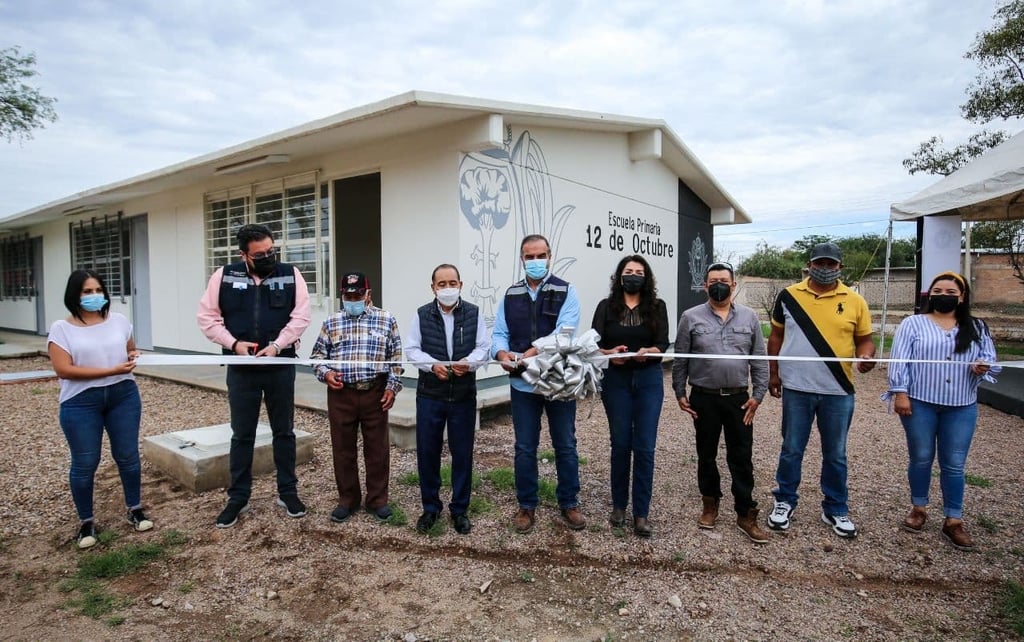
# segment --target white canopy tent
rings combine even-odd
[[[885,293],[883,301],[881,337],[884,356],[884,345],[893,221],[908,221],[930,216],[958,216],[960,221],[981,221],[1024,219],[1024,132],[1020,132],[908,200],[891,205],[885,271]]]

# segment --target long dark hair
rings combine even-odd
[[[644,267],[645,281],[639,293],[640,297],[640,302],[637,308],[645,325],[653,335],[658,336],[662,319],[655,311],[657,303],[657,287],[652,268],[646,259],[640,255],[628,255],[621,259],[611,277],[609,300],[609,308],[612,314],[618,319],[626,308],[621,280],[623,270],[628,263],[633,262],[639,263]]]
[[[80,269],[72,272],[69,276],[64,297],[64,304],[73,316],[84,323],[82,316],[81,294],[85,281],[91,278],[95,279],[99,284],[101,292],[107,300],[99,312],[104,319],[107,315],[110,307],[111,298],[101,277],[95,270]]]
[[[980,334],[987,331],[987,327],[984,321],[973,317],[970,310],[970,289],[966,279],[962,275],[949,271],[938,274],[932,281],[928,289],[929,295],[923,309],[924,314],[932,311],[930,292],[938,281],[943,280],[955,281],[962,293],[962,300],[955,308],[954,315],[957,322],[958,330],[955,347],[955,353],[961,353],[966,352],[972,342],[981,343]]]

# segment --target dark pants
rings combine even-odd
[[[698,485],[702,496],[721,498],[722,494],[720,476],[716,461],[720,436],[724,430],[726,445],[726,459],[732,480],[731,489],[734,499],[734,507],[739,515],[746,515],[749,509],[758,507],[752,496],[754,484],[752,457],[753,426],[743,424],[744,411],[741,406],[749,399],[748,393],[723,396],[692,391],[689,402],[699,417],[695,419],[696,445],[698,460]]]
[[[540,395],[511,388],[511,408],[515,438],[514,470],[517,500],[521,509],[535,509],[539,503],[538,492],[539,487],[537,453],[541,430],[541,417],[546,413],[552,446],[555,452],[557,480],[556,496],[560,509],[577,508],[580,485],[578,472],[579,464],[575,431],[576,400],[564,401],[550,400]]]
[[[636,369],[612,366],[607,369],[602,382],[601,396],[608,420],[611,446],[611,464],[610,485],[614,508],[626,510],[632,488],[633,516],[647,518],[652,494],[658,422],[664,400],[663,371],[659,364]],[[632,486],[629,480],[632,467]]]
[[[330,427],[334,473],[339,496],[339,504],[351,510],[357,509],[362,502],[358,465],[358,436],[362,432],[364,461],[366,472],[366,507],[372,511],[387,504],[389,500],[388,492],[390,469],[390,448],[388,422],[388,413],[381,409],[381,400],[386,388],[386,378],[380,377],[379,383],[367,390],[358,390],[348,387],[337,390],[328,388],[327,402]]]
[[[453,402],[418,396],[416,402],[417,465],[423,510],[427,512],[441,512],[444,507],[439,495],[441,483],[440,468],[445,429],[447,424],[448,445],[452,461],[452,494],[450,510],[453,515],[464,514],[468,511],[471,494],[473,459],[473,449],[475,436],[476,398]]]
[[[272,432],[272,443],[279,496],[297,494],[297,480],[295,471],[296,449],[294,430],[294,394],[295,366],[228,366],[226,378],[232,430],[230,457],[231,484],[228,490],[229,499],[246,502],[251,494],[253,453],[261,402],[265,404]]]

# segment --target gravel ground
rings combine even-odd
[[[381,525],[364,513],[339,526],[327,519],[336,502],[326,420],[320,413],[298,410],[296,424],[316,437],[314,461],[299,468],[300,491],[311,512],[303,519],[289,519],[274,504],[273,476],[259,478],[254,485],[253,510],[230,530],[212,528],[225,497],[221,491],[192,495],[144,460],[143,498],[158,527],[146,535],[131,532],[121,516],[123,503],[118,477],[107,452],[97,476],[97,518],[100,526],[120,536],[105,550],[158,539],[174,530],[187,540],[136,574],[104,581],[120,601],[121,625],[77,614],[60,588],[84,557],[102,555],[103,545],[82,554],[74,547],[75,516],[66,482],[68,455],[57,421],[56,381],[0,385],[7,437],[0,454],[0,639],[25,639],[606,640],[753,639],[1003,639],[1013,635],[997,612],[1003,582],[1024,579],[1020,464],[1023,421],[983,406],[967,472],[979,478],[967,490],[965,516],[979,549],[971,553],[957,552],[941,539],[938,508],[920,536],[904,533],[898,526],[908,506],[905,472],[906,447],[897,419],[877,399],[885,384],[884,369],[858,376],[858,403],[849,443],[851,515],[861,532],[855,541],[840,540],[819,520],[818,444],[814,435],[805,460],[804,496],[789,532],[760,547],[738,533],[731,511],[724,511],[715,531],[700,531],[695,522],[700,509],[692,426],[669,398],[661,418],[651,519],[655,537],[646,541],[608,525],[608,439],[603,407],[593,400],[580,403],[578,419],[582,507],[590,521],[586,530],[574,533],[559,523],[554,505],[538,509],[538,527],[531,535],[518,536],[507,527],[515,508],[514,494],[484,479],[474,494],[484,504],[470,535],[461,537],[450,527],[435,538],[415,533],[419,489],[402,478],[415,470],[415,454],[392,449],[392,501],[409,516],[405,526]],[[139,377],[144,406],[142,436],[228,421],[227,404],[222,394]],[[758,412],[755,427],[756,498],[768,508],[779,444],[780,402],[769,398]],[[477,473],[512,467],[512,428],[506,416],[483,424],[475,448]],[[0,360],[0,372],[47,369],[46,358]],[[553,462],[541,462],[541,477],[555,480]],[[730,483],[722,452],[719,458],[725,490]],[[940,499],[936,472],[933,499]]]

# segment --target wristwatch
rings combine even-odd
[[[272,341],[268,344],[273,347],[274,347],[278,355],[279,354],[283,351],[280,345],[275,342],[277,341]]]

